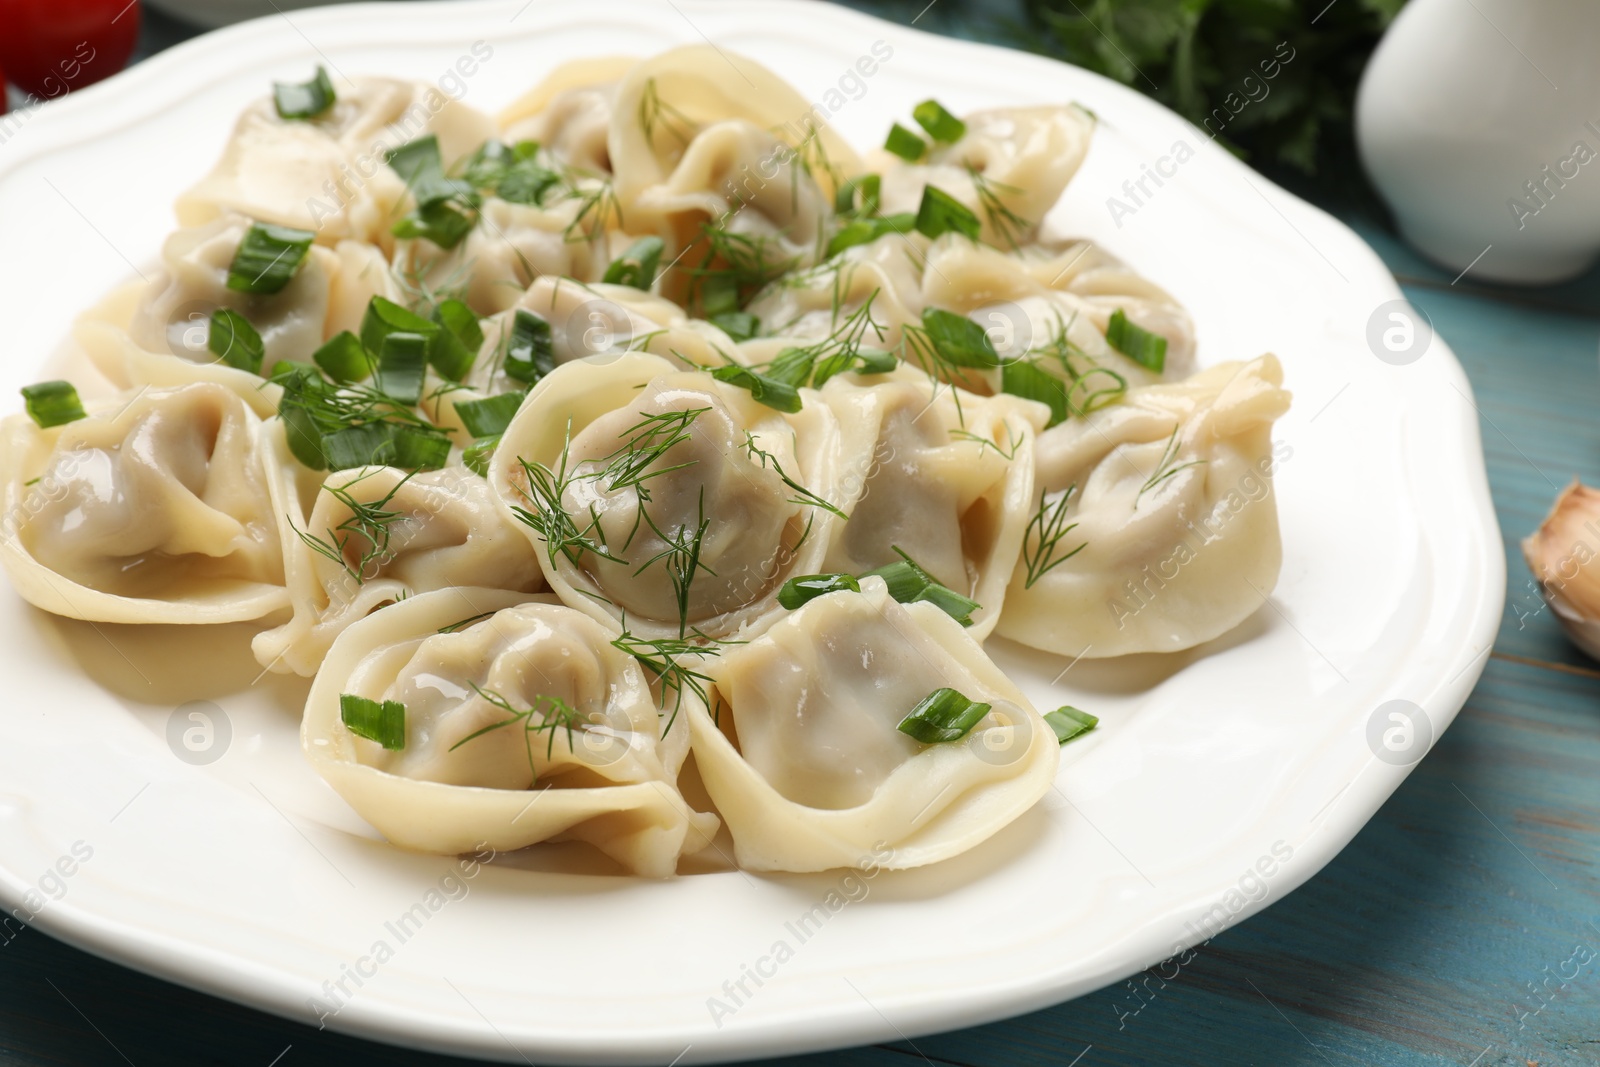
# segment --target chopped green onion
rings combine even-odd
[[[495,195],[508,202],[536,206],[541,204],[546,193],[561,182],[560,174],[527,160],[514,163],[495,185]]]
[[[848,573],[802,575],[790,579],[779,589],[778,603],[787,610],[794,610],[813,599],[830,593],[843,591],[860,592],[859,581]]]
[[[802,407],[802,401],[797,388],[789,383],[759,374],[745,367],[735,364],[729,364],[711,370],[712,378],[748,390],[754,400],[766,406],[785,413],[799,412]]]
[[[698,293],[702,315],[707,320],[714,321],[718,315],[736,313],[739,309],[739,280],[730,273],[716,273],[704,277],[699,287]]]
[[[451,179],[445,176],[437,136],[430,134],[394,148],[384,157],[390,167],[404,179],[417,204],[417,209],[390,228],[394,235],[404,238],[426,238],[442,248],[453,248],[476,225],[479,194],[466,182]]]
[[[476,313],[461,300],[450,298],[440,302],[433,312],[433,321],[441,327],[435,337],[429,359],[433,367],[445,378],[458,382],[464,380],[475,362],[484,338]]]
[[[459,200],[442,198],[430,200],[419,205],[417,210],[396,222],[390,231],[394,236],[407,239],[427,239],[442,249],[452,249],[473,229],[477,221],[476,211],[470,206],[464,206]]]
[[[928,602],[944,611],[963,626],[972,626],[972,612],[982,609],[980,603],[942,585],[902,550],[895,547],[894,551],[902,557],[901,561],[865,572],[861,577],[881,577],[885,582],[891,597],[901,603]]]
[[[325,69],[319,65],[312,80],[302,84],[273,82],[274,106],[279,117],[288,120],[303,120],[313,118],[328,110],[336,100],[335,92]]]
[[[501,438],[499,434],[477,439],[471,446],[464,450],[463,463],[470,470],[482,477],[487,477],[489,462]]]
[[[992,705],[970,700],[956,690],[946,687],[935,690],[917,704],[898,725],[899,730],[924,744],[942,743],[960,740],[990,712]]]
[[[355,735],[378,743],[387,750],[403,750],[406,745],[406,709],[403,703],[396,701],[377,701],[349,694],[340,694],[341,721]]]
[[[1043,718],[1052,728],[1060,744],[1064,744],[1073,739],[1094,729],[1099,721],[1097,717],[1081,711],[1070,706],[1063,706],[1056,710],[1045,714]]]
[[[373,369],[371,357],[359,339],[351,332],[347,330],[337,334],[314,352],[311,359],[334,381],[342,383],[362,380],[370,375]]]
[[[520,391],[506,393],[480,400],[463,402],[455,404],[455,412],[469,433],[476,438],[501,435],[519,409],[526,394]]]
[[[895,215],[856,219],[848,223],[838,231],[830,241],[825,253],[825,258],[830,258],[850,247],[871,242],[889,233],[907,233],[916,228],[917,216],[910,213],[900,213]]]
[[[870,216],[878,213],[881,194],[881,175],[869,173],[847,181],[839,186],[836,195],[836,213],[841,215],[854,214]]]
[[[857,347],[854,351],[844,350],[833,354],[817,362],[811,381],[812,387],[820,389],[828,380],[839,373],[852,372],[865,375],[891,373],[898,364],[898,359],[893,353],[871,347]]]
[[[423,386],[429,348],[429,338],[421,334],[394,332],[384,337],[377,366],[376,383],[380,391],[386,395],[409,404],[416,404],[420,399]]]
[[[264,356],[264,342],[251,323],[241,314],[230,309],[219,308],[210,315],[207,342],[209,350],[218,356],[221,361],[232,367],[254,374],[259,374]]]
[[[927,145],[919,135],[894,122],[887,136],[884,147],[889,152],[909,162],[915,163],[922,158],[927,149]]]
[[[65,424],[87,417],[74,385],[64,380],[53,380],[22,387],[21,393],[25,401],[26,411],[40,428],[49,428]]]
[[[279,415],[283,423],[287,442],[292,453],[299,462],[312,470],[323,470],[329,468],[322,447],[322,435],[316,418],[311,409],[313,395],[324,386],[316,368],[308,365],[280,361],[273,368],[272,381],[281,385],[284,391],[279,406]]]
[[[940,308],[927,308],[922,315],[923,326],[931,342],[943,360],[954,366],[989,369],[1000,366],[1001,361],[987,333],[981,325],[964,316]]]
[[[604,283],[625,285],[648,291],[653,283],[664,247],[662,239],[656,236],[638,238],[620,257],[609,265],[602,279]]]
[[[1144,329],[1128,319],[1123,310],[1119,308],[1112,313],[1106,332],[1106,340],[1110,346],[1140,365],[1158,374],[1163,372],[1168,339]]]
[[[230,264],[226,285],[229,290],[257,294],[276,294],[287,286],[306,257],[315,236],[312,232],[269,224],[253,223],[245,233]]]
[[[966,131],[966,124],[960,119],[952,115],[935,100],[929,99],[917,105],[913,110],[913,118],[929,135],[935,142],[952,143],[960,140]]]
[[[760,320],[756,315],[741,311],[733,311],[710,316],[709,321],[729,335],[736,343],[754,338],[760,329]]]
[[[1056,426],[1068,419],[1067,382],[1041,369],[1027,358],[1003,363],[1001,392],[1046,404],[1050,409],[1051,415],[1047,428]]]
[[[436,334],[441,328],[439,324],[424,318],[381,296],[373,296],[364,315],[360,330],[360,342],[370,354],[382,354],[385,337],[393,333],[419,334],[429,338],[431,344]]]
[[[927,237],[936,238],[947,232],[958,232],[975,241],[981,235],[981,224],[976,214],[949,194],[931,184],[925,186],[916,219],[916,229]]]
[[[546,191],[560,182],[560,175],[536,162],[538,142],[524,141],[511,148],[492,138],[456,167],[463,181],[476,189],[486,189],[505,201],[527,205],[539,205]]]
[[[517,308],[515,312],[502,369],[506,376],[529,385],[535,384],[554,369],[554,355],[552,334],[550,324],[526,309]]]
[[[438,469],[447,462],[450,444],[447,438],[387,422],[368,422],[325,435],[321,439],[321,447],[329,470],[344,470],[373,465],[384,465],[407,469]]]

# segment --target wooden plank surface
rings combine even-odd
[[[1384,808],[1332,864],[1289,898],[1209,942],[1175,977],[1170,969],[1057,1007],[989,1026],[885,1046],[778,1061],[800,1067],[894,1067],[915,1063],[970,1065],[1269,1065],[1368,1064],[1514,1067],[1600,1064],[1600,958],[1575,967],[1577,945],[1600,953],[1600,666],[1575,652],[1532,593],[1516,542],[1538,523],[1558,487],[1575,475],[1600,483],[1600,271],[1561,287],[1523,293],[1482,286],[1431,267],[1370,220],[1350,219],[1403,280],[1407,294],[1461,357],[1476,391],[1497,514],[1508,546],[1509,601],[1487,670],[1457,721]],[[356,1063],[419,1067],[466,1062],[410,1052],[314,1031],[136,974],[26,930],[0,943],[0,1063],[21,1065],[230,1064],[291,1067]]]

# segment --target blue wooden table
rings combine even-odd
[[[1600,666],[1570,647],[1534,591],[1516,544],[1542,517],[1559,488],[1575,475],[1600,484],[1600,271],[1560,288],[1513,291],[1457,280],[1413,255],[1377,220],[1341,212],[1379,252],[1465,365],[1476,391],[1495,506],[1508,549],[1509,601],[1486,672],[1456,722],[1372,821],[1328,867],[1287,899],[1209,942],[1175,980],[1123,984],[1054,1008],[982,1028],[781,1062],[809,1067],[891,1067],[921,1060],[931,1065],[1099,1067],[1103,1065],[1459,1065],[1463,1067],[1600,1066]],[[357,1063],[427,1067],[460,1062],[322,1033],[127,971],[28,930],[0,945],[0,1063],[25,1065],[216,1064],[292,1067]],[[190,32],[161,18],[147,18],[145,53]],[[932,8],[919,27],[972,34],[972,24]],[[873,10],[907,22],[922,5],[880,0]]]

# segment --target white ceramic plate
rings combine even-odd
[[[1286,565],[1272,600],[1235,633],[1188,655],[1068,666],[995,641],[994,652],[1046,706],[1068,701],[1103,716],[1100,730],[1067,748],[1057,788],[1026,817],[969,855],[931,869],[853,882],[854,876],[756,877],[723,870],[660,883],[534,870],[549,854],[493,864],[456,883],[453,863],[384,846],[303,763],[295,739],[301,684],[257,675],[241,627],[208,632],[95,626],[46,618],[0,590],[0,667],[12,693],[0,718],[0,898],[58,937],[139,969],[315,1025],[307,1000],[343,983],[350,996],[328,1026],[384,1040],[508,1061],[694,1063],[856,1044],[985,1022],[1075,997],[1154,963],[1289,892],[1337,854],[1400,782],[1408,767],[1376,758],[1368,740],[1380,704],[1402,698],[1423,707],[1435,738],[1457,712],[1481,668],[1503,598],[1504,576],[1467,380],[1442,341],[1405,367],[1378,360],[1366,340],[1373,313],[1401,294],[1376,256],[1341,224],[1263,181],[1166,110],[1110,81],[1038,58],[932,36],[816,3],[612,0],[569,4],[509,2],[344,6],[264,20],[192,41],[34,115],[0,152],[1,394],[12,397],[59,345],[72,315],[157,253],[175,193],[210,167],[238,109],[275,79],[302,79],[317,60],[348,70],[436,79],[479,39],[495,51],[467,83],[467,101],[493,111],[562,59],[711,40],[764,62],[831,110],[844,134],[865,146],[930,94],[954,108],[1080,99],[1103,118],[1087,163],[1051,220],[1054,230],[1094,236],[1175,293],[1195,313],[1204,363],[1276,350],[1297,398],[1278,435],[1294,449],[1278,477]],[[208,766],[176,759],[168,730],[202,726],[196,709],[217,723]],[[1196,153],[1136,205],[1122,188],[1181,142]],[[894,51],[855,98],[827,96],[878,40]],[[403,944],[389,924],[421,902],[424,919]],[[796,922],[822,902],[804,942]],[[1112,220],[1110,195],[1137,208]]]

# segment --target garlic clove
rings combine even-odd
[[[1523,554],[1540,587],[1540,591],[1571,639],[1587,654],[1600,660],[1600,490],[1585,486],[1575,479],[1560,495],[1537,531],[1522,541]]]

